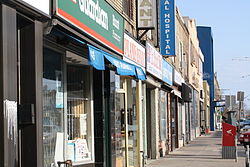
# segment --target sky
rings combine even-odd
[[[214,71],[217,73],[219,84],[223,94],[230,95],[236,95],[237,91],[245,91],[245,100],[244,102],[248,109],[250,106],[250,39],[250,0],[239,0],[235,1],[231,0],[176,0],[176,4],[179,9],[182,16],[188,16],[195,19],[197,25],[202,26],[208,26],[212,27],[214,46],[214,61],[215,67]]]

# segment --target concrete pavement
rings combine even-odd
[[[145,166],[147,167],[245,167],[245,155],[243,146],[238,146],[238,153],[239,157],[237,162],[236,163],[234,159],[222,159],[221,152],[222,148],[221,143],[222,139],[221,138],[221,132],[212,132],[210,135],[204,136],[199,137],[184,147],[180,148],[180,149],[170,153],[170,154],[163,158],[157,159],[159,160],[153,160],[147,162],[149,163]]]

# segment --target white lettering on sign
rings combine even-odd
[[[116,19],[114,15],[112,15],[113,21],[113,26],[119,30],[120,28],[120,24],[118,19]]]
[[[85,13],[85,14],[93,20],[97,22],[96,23],[103,27],[104,29],[108,30],[108,16],[107,12],[104,11],[99,5],[99,1],[97,0],[96,4],[93,0],[79,0],[79,4],[81,12]]]
[[[138,27],[141,28],[149,28],[147,27],[153,28],[155,25],[155,0],[139,0],[138,3]]]
[[[169,12],[168,14],[164,14],[164,18],[165,26],[166,29],[165,30],[166,40],[165,38],[166,43],[165,50],[167,55],[170,54],[170,50],[171,48],[169,44],[170,43],[169,34],[171,30],[170,29],[170,25],[171,19],[170,21],[171,16]],[[168,0],[166,0],[164,4],[165,5],[164,9],[167,11],[169,11],[169,7],[168,5],[170,4]]]
[[[90,53],[90,55],[93,61],[95,61],[95,51],[91,50]]]

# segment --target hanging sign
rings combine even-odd
[[[137,19],[138,19],[137,23],[138,29],[154,29],[156,25],[156,1],[154,0],[138,0],[137,7]]]
[[[107,46],[120,54],[123,54],[123,47],[124,37],[123,39],[124,31],[124,22],[123,17],[110,6],[106,1],[102,0],[57,0],[56,11],[57,15],[58,15],[71,24],[75,26],[95,39],[101,42]]]
[[[160,0],[160,51],[163,56],[175,56],[175,0]]]

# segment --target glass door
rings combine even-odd
[[[125,98],[125,93],[123,92],[116,92],[115,95],[115,110],[112,114],[111,112],[111,138],[112,158],[112,166],[115,167],[126,167],[126,120],[125,122],[127,115],[126,117]]]

